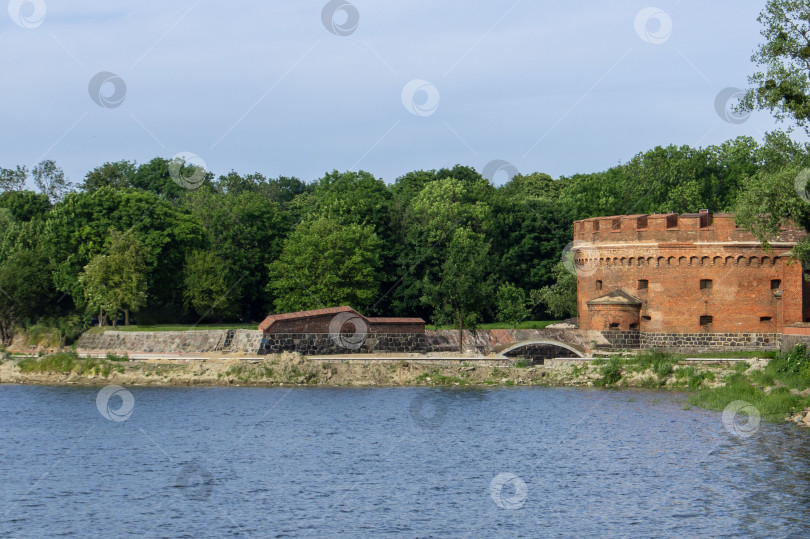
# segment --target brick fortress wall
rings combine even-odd
[[[800,263],[789,263],[789,252],[804,233],[796,229],[787,229],[771,244],[772,250],[765,252],[755,237],[745,230],[736,227],[731,215],[704,213],[695,214],[668,214],[619,216],[590,219],[574,222],[574,258],[578,276],[578,303],[580,328],[603,330],[637,330],[643,333],[778,333],[786,325],[804,321],[808,314],[803,299],[807,292]],[[588,302],[619,289],[641,301],[637,324],[634,328],[623,314],[616,327],[611,327],[610,315],[601,314],[604,307],[589,306]]]
[[[696,213],[616,216],[586,219],[574,223],[574,264],[577,269],[579,328],[601,331],[614,348],[663,348],[682,351],[773,349],[786,345],[782,333],[787,326],[810,319],[810,287],[805,281],[801,265],[790,258],[790,251],[806,233],[799,228],[784,228],[766,252],[752,234],[736,226],[730,214]]]

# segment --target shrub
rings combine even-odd
[[[744,374],[750,367],[750,365],[746,362],[739,362],[735,364],[734,369],[735,373],[740,374]]]
[[[62,352],[35,359],[24,359],[18,362],[18,368],[23,372],[49,372],[68,373],[73,371],[80,361],[77,354],[72,352]]]
[[[744,401],[751,404],[756,408],[763,420],[770,421],[782,421],[786,414],[794,412],[802,408],[806,403],[799,397],[791,394],[787,387],[774,388],[769,394],[751,384],[747,377],[741,374],[734,374],[728,377],[725,386],[712,389],[702,389],[693,394],[690,398],[690,403],[706,408],[716,410],[722,410],[733,401]]]
[[[653,365],[653,371],[658,375],[659,379],[665,378],[673,373],[674,369],[673,363],[669,360],[661,360]]]
[[[18,368],[23,372],[29,373],[34,372],[49,372],[66,374],[72,372],[81,375],[100,375],[107,377],[114,370],[117,372],[123,372],[123,366],[119,365],[113,365],[109,362],[105,360],[98,360],[90,358],[86,359],[80,359],[74,350],[66,352],[61,352],[35,359],[24,359],[18,362]]]
[[[615,356],[611,358],[609,362],[600,369],[600,374],[602,374],[602,378],[596,382],[596,385],[601,386],[607,386],[614,385],[622,378],[622,358]]]
[[[804,344],[799,344],[790,351],[779,354],[776,358],[771,360],[765,370],[765,374],[781,380],[791,387],[804,388],[810,386],[810,352]]]

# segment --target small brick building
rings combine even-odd
[[[297,351],[308,354],[322,354],[383,351],[392,352],[421,352],[425,350],[425,321],[420,318],[402,318],[366,317],[346,305],[339,307],[270,315],[258,326],[263,335],[261,351],[265,353],[274,353],[284,351]]]
[[[600,330],[608,336],[634,340],[621,332],[638,332],[641,344],[694,348],[719,346],[725,342],[761,347],[773,345],[784,327],[810,320],[810,292],[801,264],[790,259],[791,250],[806,233],[801,229],[784,229],[767,252],[751,233],[736,226],[731,215],[702,212],[694,214],[627,215],[587,219],[574,222],[574,263],[577,271],[579,328]]]
[[[270,315],[259,326],[259,330],[265,333],[277,333],[300,334],[304,333],[321,334],[326,334],[334,332],[354,332],[360,328],[353,327],[355,322],[362,326],[369,333],[388,333],[399,334],[418,333],[425,334],[425,321],[420,318],[400,318],[366,317],[346,305],[339,307]],[[335,328],[336,323],[341,324]]]

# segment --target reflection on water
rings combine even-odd
[[[3,428],[0,440],[0,533],[25,536],[72,534],[95,536],[147,535],[350,536],[396,533],[408,536],[454,535],[675,536],[716,535],[809,536],[810,524],[802,517],[810,501],[810,433],[792,426],[762,423],[751,438],[736,437],[723,425],[721,414],[698,409],[682,410],[682,396],[660,392],[533,388],[472,390],[388,389],[127,388],[135,405],[127,416],[113,412],[132,403],[119,391],[108,407],[97,407],[98,389],[2,386],[0,392]]]

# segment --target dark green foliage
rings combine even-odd
[[[771,360],[765,370],[765,375],[773,379],[780,380],[785,384],[793,388],[802,389],[810,387],[810,352],[805,344],[799,344],[791,350],[780,354],[774,359]]]
[[[546,309],[552,316],[560,318],[573,317],[577,315],[577,278],[575,274],[569,271],[562,262],[558,262],[553,268],[553,274],[556,278],[556,282],[533,293],[533,303],[544,305]]]
[[[619,356],[614,356],[608,361],[606,365],[602,366],[599,371],[602,376],[602,378],[596,381],[595,385],[603,387],[615,385],[622,378],[623,370],[623,361]]]
[[[232,266],[214,252],[210,251],[196,250],[189,254],[184,269],[184,277],[185,299],[202,321],[218,321],[235,317],[239,314],[238,308],[242,289],[239,286],[239,277],[233,273]]]
[[[53,291],[47,259],[38,251],[22,250],[16,252],[0,263],[0,345],[6,346],[10,344],[16,325],[32,322],[47,311],[49,302],[53,296]]]
[[[743,107],[749,109],[755,108],[769,110],[778,120],[790,120],[807,130],[810,126],[810,83],[808,76],[810,69],[808,62],[810,55],[810,0],[769,0],[757,20],[763,25],[761,32],[765,40],[751,58],[761,70],[749,77],[749,82],[752,86],[745,97]]]
[[[136,165],[128,161],[121,161],[112,163],[108,162],[88,172],[81,187],[84,191],[91,192],[103,187],[112,187],[118,189],[133,187],[133,180],[136,170]]]
[[[40,322],[61,329],[60,319],[72,320],[60,334],[69,340],[92,321],[88,306],[93,295],[79,279],[91,262],[113,254],[113,231],[132,237],[144,247],[142,272],[146,280],[146,304],[132,307],[133,322],[143,325],[195,323],[204,311],[223,323],[256,323],[270,312],[350,304],[370,315],[416,316],[452,328],[486,327],[497,320],[507,321],[560,319],[576,315],[576,276],[560,264],[562,251],[571,240],[572,220],[594,216],[667,211],[738,210],[740,222],[767,241],[789,220],[810,229],[810,206],[795,193],[795,176],[810,163],[809,149],[780,134],[767,134],[762,144],[746,136],[707,148],[658,146],[608,170],[556,179],[541,172],[519,175],[497,188],[469,166],[408,172],[389,185],[365,171],[331,172],[310,183],[288,177],[268,178],[258,173],[243,175],[233,171],[215,178],[209,171],[192,187],[172,176],[195,173],[193,166],[158,157],[140,165],[129,161],[107,162],[88,172],[80,189],[63,196],[68,184],[54,162],[41,162],[32,176],[43,193],[24,191],[27,168],[0,168],[0,268],[20,265],[19,258],[36,253],[43,263],[21,270],[37,287],[19,287],[34,307],[6,322],[28,328]],[[665,359],[649,361],[660,380],[672,375],[673,364]],[[810,260],[810,241],[795,250]],[[622,369],[613,369],[606,376],[609,384]],[[108,268],[109,283],[120,277]]]
[[[504,283],[498,288],[496,299],[498,311],[498,321],[508,323],[514,328],[522,321],[528,317],[530,313],[527,297],[525,291],[511,283]]]
[[[13,217],[19,221],[30,221],[36,217],[43,216],[52,206],[47,196],[31,191],[8,191],[0,194],[0,208],[7,208],[11,213]]]

